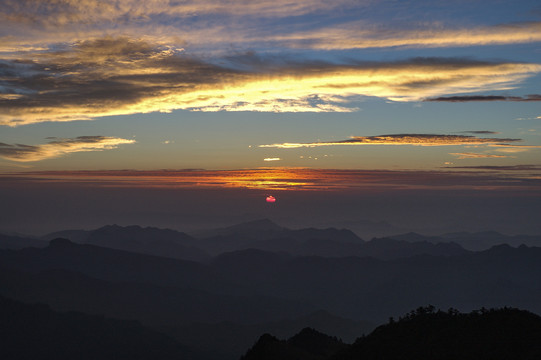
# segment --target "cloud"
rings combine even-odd
[[[17,181],[17,184],[47,182],[77,184],[88,187],[155,188],[190,189],[203,189],[207,188],[230,189],[234,188],[264,190],[332,191],[341,190],[382,191],[437,190],[513,191],[527,191],[528,195],[541,194],[541,179],[538,172],[540,167],[529,167],[522,169],[530,171],[516,174],[517,167],[510,167],[510,172],[506,174],[504,167],[499,168],[500,172],[492,175],[493,168],[488,168],[489,173],[482,172],[482,167],[462,168],[476,171],[402,171],[315,169],[299,168],[267,168],[232,170],[167,170],[145,171],[125,170],[103,171],[57,171],[23,172],[0,176],[0,182]]]
[[[525,152],[536,149],[541,149],[541,145],[521,145],[501,144],[493,144],[487,146],[492,147],[498,148],[495,151],[507,153],[516,153]]]
[[[70,139],[48,138],[53,140],[46,144],[36,145],[10,144],[0,143],[0,157],[9,160],[23,162],[39,161],[48,159],[55,158],[77,152],[97,151],[113,149],[117,148],[120,144],[128,144],[135,143],[135,140],[131,140],[113,137],[97,136],[82,136]]]
[[[449,58],[419,58],[394,62],[352,62],[344,64],[317,62],[257,61],[251,53],[236,58],[237,63],[226,67],[188,56],[173,46],[152,44],[144,40],[125,37],[106,37],[93,40],[81,41],[59,47],[53,51],[31,52],[15,60],[0,60],[0,74],[2,78],[0,89],[0,125],[14,126],[49,121],[63,121],[84,120],[105,116],[155,112],[168,112],[179,109],[195,111],[329,112],[349,112],[357,110],[352,104],[363,96],[372,96],[394,101],[418,101],[428,97],[454,93],[509,89],[541,71],[541,65],[535,64],[486,62]]]
[[[483,158],[507,158],[511,156],[499,155],[486,154],[472,153],[450,153],[450,155],[457,156],[458,160],[464,159]]]
[[[495,165],[491,166],[460,166],[446,167],[444,168],[463,169],[479,170],[496,171],[506,171],[504,172],[510,171],[514,172],[517,171],[521,171],[536,172],[541,171],[541,165],[527,164],[529,165],[503,165],[499,166]]]
[[[331,10],[337,8],[350,6],[354,4],[358,6],[369,1],[338,0],[331,2],[323,0],[260,0],[256,1],[246,0],[225,1],[221,0],[185,0],[181,1],[161,0],[114,0],[106,2],[99,0],[55,0],[3,0],[2,20],[30,24],[35,24],[51,28],[60,26],[109,23],[120,24],[135,22],[144,23],[160,17],[168,19],[199,16],[207,14],[244,16],[245,15],[255,15],[262,18],[267,17],[275,17],[294,16]]]
[[[460,133],[476,134],[479,135],[487,134],[491,135],[495,134],[499,134],[499,132],[483,130],[479,131],[464,131]]]
[[[369,27],[363,22],[355,22],[348,24],[319,29],[313,31],[299,32],[278,36],[272,36],[267,39],[284,43],[292,47],[323,49],[327,50],[338,49],[354,49],[400,47],[446,47],[492,45],[498,45],[537,42],[541,41],[541,22],[528,22],[471,28],[462,28],[458,29],[442,28],[438,23],[428,28],[409,29],[374,26]]]
[[[537,101],[541,101],[541,95],[537,94],[529,95],[524,97],[510,96],[504,96],[482,95],[462,96],[440,97],[434,98],[424,99],[424,101],[433,102],[464,102],[487,101],[513,101],[522,102]]]
[[[274,158],[267,158],[263,159],[264,161],[268,162],[275,161],[279,161],[283,159],[276,157]]]
[[[392,134],[390,135],[368,136],[355,136],[347,140],[325,142],[307,143],[285,143],[279,144],[259,145],[259,147],[268,148],[296,148],[307,147],[330,146],[359,145],[404,145],[427,146],[445,146],[468,145],[482,145],[500,143],[504,143],[521,141],[521,139],[503,138],[482,138],[473,136],[459,135],[420,134]]]

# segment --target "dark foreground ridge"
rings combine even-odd
[[[541,359],[541,317],[530,312],[511,308],[495,309],[488,310],[484,309],[465,314],[452,309],[446,312],[436,310],[431,306],[420,308],[397,320],[390,319],[388,324],[378,327],[369,335],[360,337],[351,345],[345,345],[338,340],[312,330],[306,329],[289,340],[279,340],[268,334],[263,335],[255,345],[243,356],[241,360],[274,360],[283,359],[312,360],[351,360],[355,359],[372,360],[378,359],[393,360],[403,359],[430,360],[434,359],[445,360],[492,360],[517,359],[528,360]],[[300,344],[294,339],[302,338]]]
[[[103,359],[130,359],[134,360],[167,359],[175,360],[182,359],[188,360],[203,359],[201,355],[177,342],[172,338],[142,326],[139,322],[135,321],[110,319],[105,317],[74,312],[61,313],[53,311],[46,304],[26,304],[0,296],[0,336],[2,345],[0,347],[0,359],[7,360],[23,360],[46,359],[66,360],[77,359],[84,360]]]

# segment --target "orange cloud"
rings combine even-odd
[[[472,172],[440,171],[394,171],[372,170],[348,170],[293,168],[266,168],[235,170],[201,170],[115,171],[58,171],[24,172],[1,176],[0,181],[9,181],[14,178],[18,183],[29,182],[49,182],[79,184],[83,186],[144,188],[239,188],[259,190],[337,191],[360,190],[372,191],[423,190],[537,190],[541,192],[541,179],[538,167],[530,166],[508,172],[504,170],[496,174],[485,173],[476,168]]]

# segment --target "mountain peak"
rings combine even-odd
[[[283,230],[283,228],[271,220],[267,218],[262,219],[254,220],[231,226],[227,229],[257,230],[262,231],[276,230],[275,231]]]
[[[68,239],[62,238],[54,238],[56,239],[52,239],[49,243],[49,247],[54,248],[63,248],[74,245],[74,243]]]

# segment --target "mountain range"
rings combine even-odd
[[[19,301],[45,303],[55,312],[74,311],[124,320],[136,320],[149,330],[163,333],[182,346],[213,359],[238,359],[264,332],[288,338],[307,326],[334,335],[348,343],[371,331],[375,326],[423,304],[431,303],[443,310],[452,307],[464,310],[510,306],[541,313],[541,248],[516,244],[521,239],[536,243],[536,237],[516,237],[486,233],[483,239],[490,239],[476,245],[482,248],[507,238],[516,240],[512,245],[502,244],[481,250],[464,249],[459,243],[475,243],[475,234],[450,234],[438,237],[428,237],[412,233],[364,241],[350,231],[330,228],[290,230],[265,220],[190,235],[173,230],[113,225],[94,230],[72,230],[50,234],[39,239],[15,235],[0,236],[0,295]]]
[[[246,353],[240,360],[350,360],[357,359],[372,360],[381,359],[392,360],[407,359],[430,360],[434,359],[449,360],[461,359],[470,360],[496,360],[519,359],[535,360],[541,357],[541,317],[529,312],[512,308],[490,309],[483,309],[469,313],[461,313],[453,309],[446,312],[441,310],[435,311],[432,306],[418,308],[397,321],[391,320],[388,324],[380,326],[367,336],[360,337],[351,345],[345,344],[335,337],[329,336],[307,327],[294,336],[286,340],[280,340],[269,334],[264,334]]]

